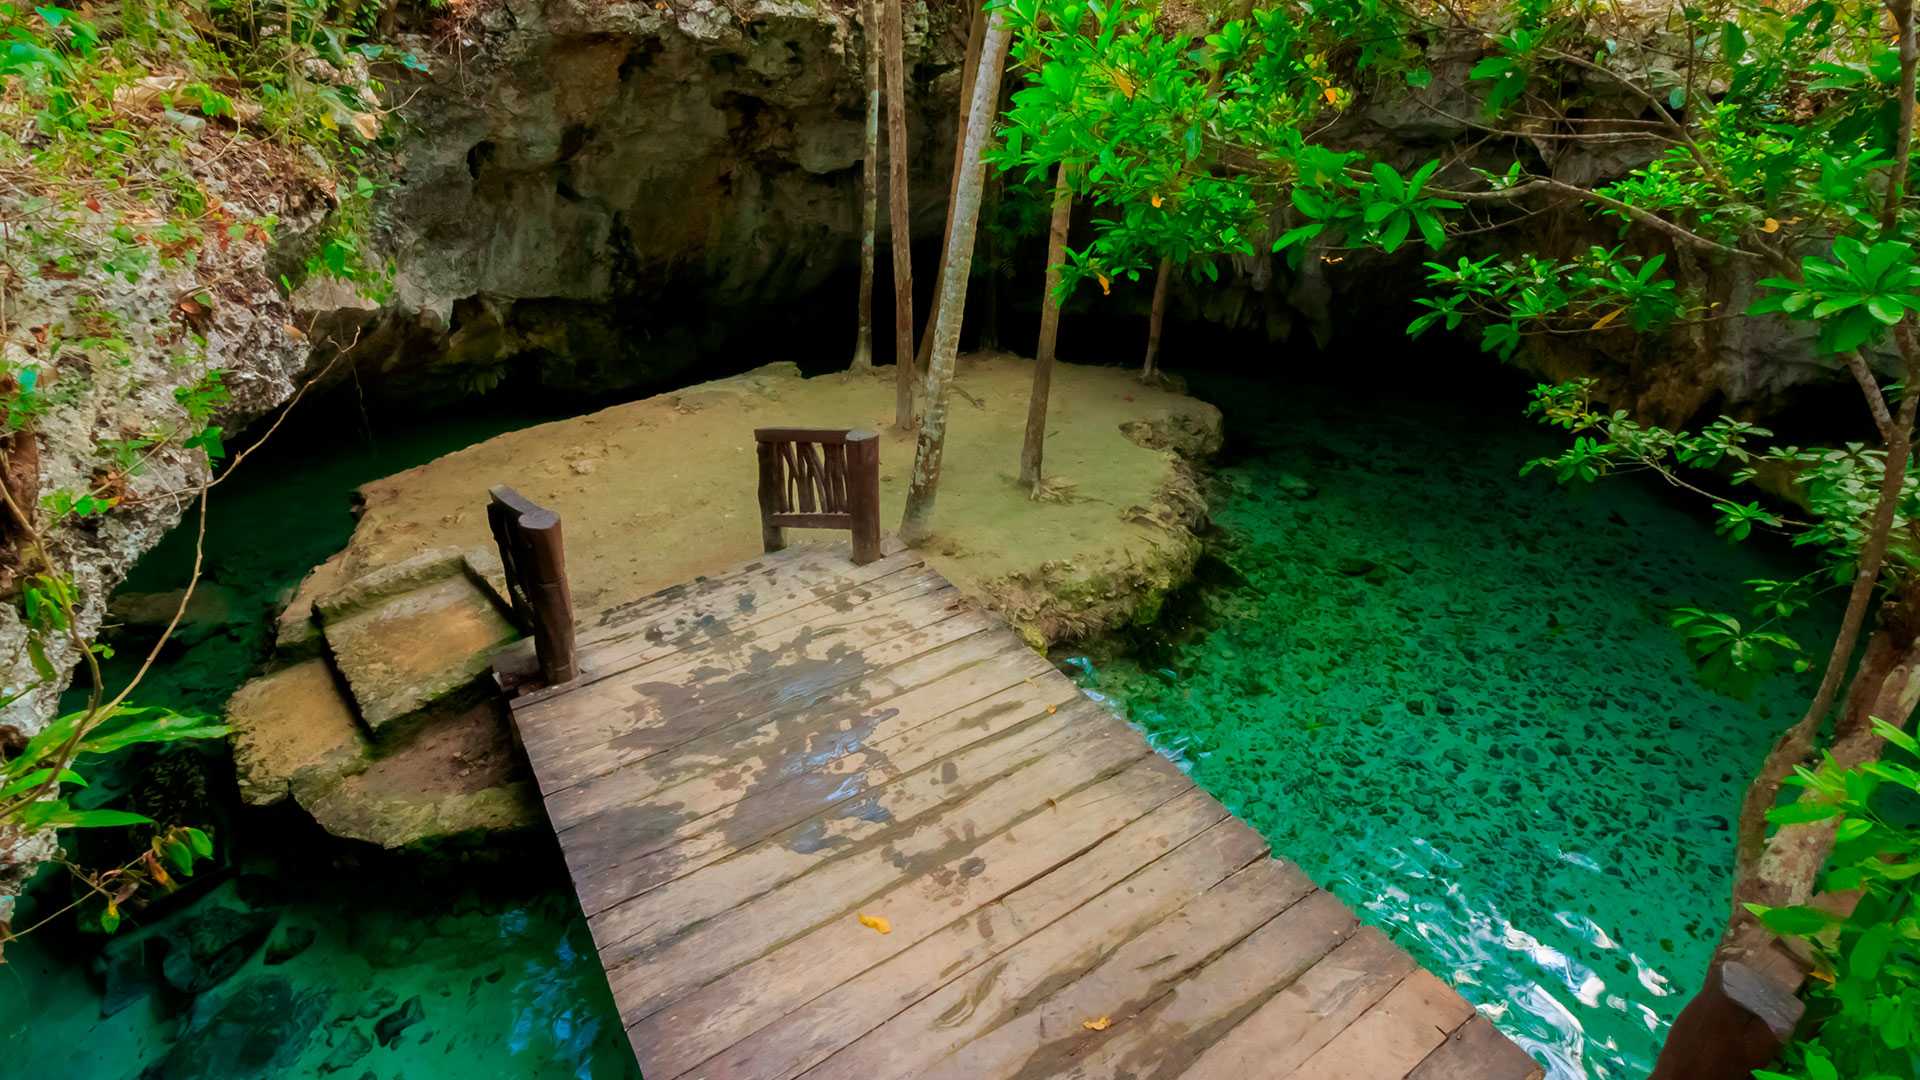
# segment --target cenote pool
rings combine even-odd
[[[1515,472],[1554,441],[1521,419],[1519,387],[1466,404],[1329,389],[1201,380],[1198,395],[1226,403],[1235,445],[1215,480],[1216,535],[1208,572],[1127,655],[1075,661],[1084,685],[1113,702],[1289,857],[1444,976],[1560,1077],[1638,1077],[1701,969],[1724,912],[1731,811],[1775,724],[1799,705],[1800,689],[1782,680],[1743,704],[1699,688],[1663,616],[1674,604],[1735,604],[1741,580],[1778,571],[1785,558],[1721,544],[1704,520],[1649,486],[1622,480],[1580,497]],[[583,923],[550,840],[441,865],[431,873],[331,843],[291,817],[233,811],[222,832],[232,871],[171,918],[176,955],[159,986],[137,978],[137,934],[106,950],[57,928],[12,946],[0,971],[0,1073],[162,1079],[337,1075],[355,1080],[636,1075]],[[522,414],[419,421],[372,444],[338,435],[359,420],[316,415],[216,491],[209,537],[209,577],[230,599],[223,618],[191,630],[145,696],[217,709],[267,648],[272,613],[304,572],[346,542],[352,487],[533,419]],[[140,565],[129,590],[163,591],[184,581],[190,539],[177,534]],[[233,805],[229,778],[216,760],[202,770]]]
[[[1741,607],[1743,579],[1801,573],[1784,554],[1731,546],[1655,482],[1618,478],[1580,494],[1516,472],[1524,461],[1556,447],[1554,435],[1527,427],[1520,388],[1456,403],[1353,388],[1264,390],[1198,381],[1197,396],[1225,404],[1232,451],[1215,478],[1216,567],[1124,660],[1078,663],[1082,684],[1111,700],[1271,844],[1445,978],[1558,1077],[1644,1077],[1669,1023],[1695,988],[1725,918],[1731,859],[1730,820],[1778,725],[1798,715],[1806,688],[1779,677],[1742,703],[1699,686],[1665,616],[1676,605]]]

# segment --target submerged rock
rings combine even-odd
[[[221,993],[200,997],[167,1057],[142,1073],[142,1080],[241,1080],[288,1077],[325,1011],[326,995],[318,989],[297,990],[289,978],[265,975],[234,984]]]
[[[425,1019],[424,1005],[421,997],[416,995],[409,998],[398,1008],[382,1017],[376,1024],[375,1033],[381,1047],[391,1047],[410,1028]]]
[[[266,940],[277,920],[277,914],[223,905],[209,906],[183,915],[158,937],[164,949],[160,961],[161,976],[170,987],[183,993],[198,994],[216,986],[236,973]]]

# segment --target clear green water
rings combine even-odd
[[[219,844],[231,865],[201,878],[214,889],[170,906],[159,947],[188,954],[183,919],[208,919],[215,928],[244,918],[268,943],[212,986],[192,993],[152,977],[115,979],[112,998],[89,968],[99,963],[97,943],[58,925],[10,946],[0,972],[0,1076],[182,1080],[338,1076],[345,1080],[508,1077],[637,1077],[595,953],[551,841],[539,837],[481,864],[424,866],[417,860],[381,857],[329,841],[296,815],[238,811],[227,769],[217,761],[206,767],[220,811]],[[271,617],[305,571],[344,545],[352,529],[349,495],[355,486],[537,419],[523,414],[486,414],[413,422],[369,440],[349,410],[301,417],[213,495],[208,535],[207,580],[229,590],[235,602],[222,624],[191,628],[145,686],[141,698],[217,710],[271,646]],[[192,563],[191,536],[177,531],[139,565],[126,587],[140,591],[178,588]],[[66,882],[50,874],[35,897],[42,907],[65,899]],[[123,927],[116,950],[139,939],[142,919]],[[311,945],[276,964],[288,944],[310,939]],[[135,775],[107,779],[116,788],[140,783]]]
[[[1782,572],[1784,559],[1721,543],[1703,519],[1650,486],[1621,478],[1581,496],[1516,471],[1554,441],[1519,420],[1519,388],[1492,395],[1477,409],[1446,401],[1383,398],[1370,391],[1279,391],[1201,383],[1198,394],[1225,403],[1239,452],[1217,479],[1218,556],[1237,571],[1218,572],[1133,660],[1098,664],[1082,683],[1109,697],[1274,846],[1446,978],[1558,1077],[1644,1077],[1666,1026],[1696,986],[1726,911],[1730,817],[1777,724],[1800,708],[1804,688],[1782,678],[1743,704],[1700,687],[1663,616],[1676,604],[1738,604],[1742,579]]]
[[[1773,559],[1720,544],[1701,521],[1646,487],[1616,482],[1585,498],[1514,476],[1519,462],[1552,442],[1517,419],[1518,395],[1482,414],[1431,401],[1202,382],[1199,393],[1227,404],[1240,452],[1221,473],[1219,554],[1242,578],[1213,576],[1132,660],[1101,663],[1091,679],[1282,851],[1443,974],[1562,1077],[1637,1077],[1699,973],[1724,908],[1728,815],[1775,722],[1798,706],[1798,689],[1782,683],[1743,705],[1699,689],[1661,617],[1675,603],[1733,603],[1739,580],[1778,569]],[[325,841],[295,819],[235,812],[221,843],[235,863],[181,913],[254,912],[272,924],[268,947],[198,996],[156,987],[107,1017],[93,942],[55,930],[12,946],[0,971],[0,1076],[159,1077],[631,1077],[635,1074],[583,924],[550,844],[423,876],[414,862],[373,858]],[[209,536],[208,575],[238,598],[224,624],[193,630],[149,683],[148,697],[217,708],[266,652],[271,614],[300,575],[346,542],[352,487],[534,419],[510,415],[419,422],[367,444],[352,416],[321,416],[281,433],[274,448],[216,493]],[[129,588],[160,591],[182,582],[192,550],[178,533],[140,565]],[[276,965],[275,944],[312,934],[310,946]],[[1286,495],[1292,477],[1314,485],[1311,499]],[[1370,573],[1343,573],[1347,559],[1375,563]]]

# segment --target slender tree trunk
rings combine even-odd
[[[998,214],[1002,190],[1001,178],[997,171],[989,169],[984,181],[982,216],[985,222],[981,246],[986,271],[981,275],[981,303],[978,315],[978,347],[983,350],[998,350],[1000,346],[999,331],[1000,310],[998,261],[1000,256],[997,230]]]
[[[954,213],[957,189],[962,170],[962,158],[968,132],[969,109],[961,108],[957,123],[954,166],[950,178],[946,218],[940,255],[936,270],[936,282],[944,282],[950,243],[954,228]],[[983,0],[974,0],[972,17],[963,67],[960,100],[964,103],[971,103],[974,87],[978,78],[982,44],[987,18]],[[922,371],[927,368],[938,321],[943,307],[941,290],[936,290],[931,302],[927,322],[922,332],[915,365]]]
[[[896,426],[909,429],[914,422],[913,307],[911,258],[911,227],[909,217],[909,175],[910,151],[907,143],[906,104],[904,93],[904,0],[877,0],[887,6],[883,20],[889,167],[889,214],[895,299]]]
[[[1046,423],[1049,405],[1050,383],[1056,348],[1060,307],[1057,295],[1071,218],[1072,204],[1071,177],[1067,163],[1063,162],[1057,167],[1049,237],[1044,291],[1032,386],[1021,458],[1020,483],[1031,490],[1041,480]]]
[[[856,370],[872,369],[873,316],[872,305],[875,268],[878,186],[879,117],[881,97],[880,68],[882,34],[879,25],[877,0],[865,0],[862,12],[867,49],[865,72],[867,103],[865,123],[865,151],[862,167],[861,215],[862,231],[857,336],[851,367]]]
[[[938,298],[947,316],[940,319],[926,378],[926,410],[919,429],[915,457],[900,534],[909,545],[923,542],[930,534],[943,455],[945,430],[952,378],[957,357],[961,321],[980,206],[985,166],[983,157],[999,96],[999,79],[1010,36],[1001,11],[992,11],[981,48],[980,74],[969,101],[969,125],[953,207],[953,227],[947,243],[946,266],[939,283]]]
[[[1157,270],[1151,308],[1146,351],[1141,376],[1143,382],[1152,382],[1158,376],[1158,361],[1169,281],[1172,274],[1172,256],[1163,256]]]

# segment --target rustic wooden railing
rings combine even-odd
[[[541,682],[548,687],[570,682],[580,674],[576,650],[574,616],[566,571],[559,515],[528,500],[513,489],[504,485],[491,488],[487,519],[503,565],[511,603],[519,620],[532,632]]]
[[[879,438],[872,431],[793,428],[765,428],[755,430],[759,468],[759,494],[765,551],[772,552],[785,547],[785,528],[847,529],[852,533],[852,559],[857,565],[872,562],[880,556],[879,504]]]

